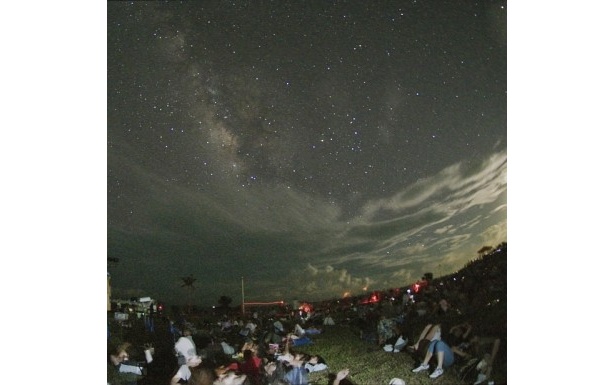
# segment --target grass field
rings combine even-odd
[[[293,350],[311,354],[317,354],[323,357],[329,367],[329,371],[310,373],[310,384],[315,385],[326,385],[330,384],[337,371],[346,368],[350,369],[349,384],[360,385],[388,385],[391,378],[399,378],[405,381],[407,385],[452,385],[473,384],[475,377],[468,382],[460,382],[457,372],[457,365],[447,369],[443,375],[435,380],[428,377],[430,372],[412,373],[412,369],[418,365],[407,352],[393,353],[385,352],[374,343],[361,340],[357,329],[346,325],[325,327],[323,334],[312,336],[313,344],[298,347]],[[155,361],[160,365],[168,367],[155,369],[138,383],[142,385],[168,385],[171,376],[175,371],[175,357],[171,355],[165,355],[163,350],[157,351]],[[492,377],[497,385],[506,384],[506,351],[504,345],[497,356]],[[144,339],[132,337],[128,339],[137,341]]]
[[[349,381],[357,385],[387,385],[392,378],[399,378],[405,381],[407,385],[431,384],[446,385],[457,385],[464,384],[458,378],[455,366],[445,371],[443,375],[436,379],[429,378],[429,372],[412,373],[412,369],[418,366],[408,353],[388,353],[373,344],[363,341],[348,327],[336,326],[319,335],[314,338],[314,344],[298,348],[298,350],[308,353],[321,355],[326,361],[329,367],[329,373],[315,373],[310,376],[310,382],[315,385],[328,385],[329,377],[345,367],[350,369]],[[496,361],[493,377],[496,385],[506,384],[505,362]]]

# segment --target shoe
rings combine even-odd
[[[473,385],[478,385],[482,383],[486,380],[487,376],[485,374],[481,373],[479,373],[476,380]]]
[[[422,371],[428,370],[429,369],[429,365],[427,364],[421,364],[420,366],[412,370],[413,373],[418,373]]]
[[[442,375],[443,373],[443,369],[441,368],[437,368],[429,377],[433,379],[434,379]]]

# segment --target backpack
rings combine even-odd
[[[473,384],[475,380],[480,372],[478,366],[481,360],[478,358],[471,358],[459,369],[458,373],[458,377],[460,381],[464,384]]]

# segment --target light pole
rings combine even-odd
[[[245,304],[244,287],[244,280],[242,275],[241,280],[241,285],[242,303],[242,316],[245,316]]]

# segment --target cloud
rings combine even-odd
[[[345,269],[336,269],[329,265],[318,268],[308,263],[305,267],[292,270],[286,282],[288,286],[288,291],[292,293],[299,293],[303,297],[295,299],[304,300],[321,300],[333,298],[340,298],[346,293],[351,293],[351,295],[359,295],[371,290],[376,282],[368,276],[354,277]]]
[[[155,256],[163,251],[144,247],[148,239],[166,239],[176,246],[175,252],[182,256],[182,264],[173,266],[156,262],[157,258],[145,259],[161,275],[181,275],[204,266],[232,273],[236,282],[242,274],[250,279],[250,300],[269,300],[273,296],[329,299],[349,292],[356,295],[368,290],[407,285],[418,279],[425,271],[452,271],[464,265],[484,243],[494,245],[505,240],[506,234],[506,160],[503,153],[497,153],[473,168],[458,164],[448,167],[434,177],[424,179],[385,199],[367,201],[355,217],[344,221],[340,209],[323,199],[279,184],[272,185],[262,184],[240,190],[234,182],[222,179],[204,194],[190,186],[169,183],[163,176],[150,172],[136,164],[128,165],[129,178],[141,191],[142,212],[134,212],[133,217],[110,222],[110,235],[117,231],[130,233],[136,248]],[[215,283],[203,278],[197,291],[215,292],[236,297],[237,282]],[[189,249],[190,244],[204,251],[199,254]],[[146,210],[145,204],[160,208]],[[179,296],[182,291],[174,287]]]

